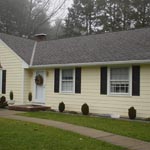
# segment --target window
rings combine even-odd
[[[129,94],[130,92],[130,81],[129,72],[129,68],[125,67],[123,68],[110,68],[110,81],[109,86],[110,94]]]
[[[2,70],[0,70],[0,93],[2,93]]]
[[[61,83],[61,92],[72,93],[74,92],[74,70],[72,69],[62,69],[61,72],[61,81],[60,79]]]

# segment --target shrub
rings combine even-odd
[[[4,96],[2,96],[0,100],[1,100],[2,104],[3,103],[6,101],[6,97]]]
[[[31,103],[32,99],[32,93],[30,91],[28,95],[28,99]]]
[[[10,91],[10,95],[8,96],[10,96],[10,100],[13,100],[14,96],[13,91]]]
[[[0,108],[6,108],[4,107],[8,106],[6,99],[5,95],[4,97],[3,95],[0,99]]]
[[[150,117],[149,117],[144,120],[149,121],[150,121]]]
[[[128,115],[130,119],[135,119],[136,117],[136,109],[134,107],[130,107],[128,110]]]
[[[89,113],[89,106],[85,103],[84,103],[81,108],[82,114],[84,115],[88,115]]]
[[[59,112],[63,112],[65,109],[65,105],[62,101],[60,104],[59,102]]]

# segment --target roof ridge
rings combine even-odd
[[[118,33],[122,33],[125,32],[123,33],[127,32],[140,31],[141,30],[150,29],[150,27],[143,27],[145,28],[140,28],[136,29],[138,28],[128,30],[116,31],[108,32],[104,32],[96,34],[84,35],[69,37],[57,39],[54,39],[45,41],[41,41],[40,43],[47,42],[57,41],[62,40],[72,39],[76,39],[86,37],[94,36],[107,35]]]
[[[108,32],[104,32],[96,34],[84,35],[77,36],[64,38],[56,39],[49,40],[45,41],[41,41],[41,43],[46,42],[55,41],[69,39],[77,38],[86,37],[93,36],[104,35],[105,33],[105,35],[117,33],[128,32],[140,30],[150,29],[150,27],[145,27],[143,28],[137,28],[139,29],[136,28],[128,30],[116,31]],[[13,36],[14,37],[28,40],[32,41],[36,41],[35,40],[23,37],[18,36],[5,33],[0,32],[0,34],[4,34],[9,36]]]
[[[37,41],[35,41],[33,48],[31,57],[30,62],[30,66],[34,65],[33,64],[35,53],[37,45]]]

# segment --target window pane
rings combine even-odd
[[[61,88],[62,92],[73,92],[73,69],[65,69],[63,70],[62,71],[62,82],[61,80],[62,83]]]
[[[73,80],[73,70],[72,69],[68,69],[66,70],[62,70],[62,80]]]
[[[62,91],[65,92],[72,92],[73,90],[73,81],[62,81]]]
[[[128,67],[125,67],[121,68],[111,68],[110,71],[110,93],[114,93],[113,94],[117,93],[120,94],[118,93],[123,94],[128,94],[129,92],[129,69]]]
[[[127,81],[111,81],[110,86],[112,87],[110,88],[112,93],[128,93],[129,91],[129,82]]]
[[[129,80],[129,69],[127,68],[112,68],[110,71],[110,79],[113,80]]]

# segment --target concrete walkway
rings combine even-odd
[[[69,131],[81,134],[82,135],[97,139],[98,140],[104,141],[112,144],[124,147],[130,150],[150,150],[150,143],[135,139],[118,135],[117,135],[110,133],[98,130],[85,127],[74,125],[66,123],[55,121],[44,119],[32,118],[30,117],[18,116],[14,114],[21,113],[23,112],[19,112],[7,110],[0,110],[0,117],[17,120],[25,121],[39,124],[44,125],[50,126],[58,128]]]

